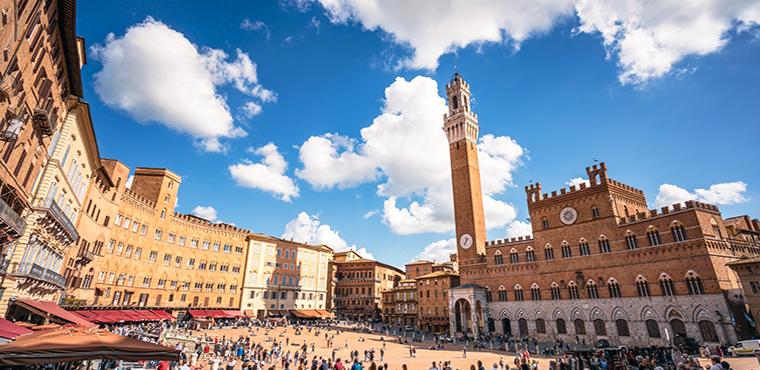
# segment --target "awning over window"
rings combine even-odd
[[[290,310],[290,313],[297,318],[304,319],[329,319],[333,317],[332,313],[328,311],[322,310]]]
[[[130,309],[128,310],[78,310],[73,312],[87,320],[96,323],[138,322],[172,320],[173,316],[167,312],[162,310],[144,310]]]
[[[16,299],[14,303],[38,315],[46,318],[52,321],[62,323],[72,323],[87,327],[93,327],[97,325],[76,314],[65,310],[53,302],[47,301],[39,301],[27,299]]]

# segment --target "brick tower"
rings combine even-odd
[[[456,230],[457,252],[460,265],[468,265],[480,262],[479,256],[485,256],[486,234],[478,158],[477,141],[479,128],[476,114],[470,110],[470,93],[469,86],[457,72],[451,80],[446,86],[449,112],[444,115],[444,128],[449,142]]]

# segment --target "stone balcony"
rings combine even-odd
[[[70,243],[76,243],[79,239],[79,235],[73,223],[60,207],[54,199],[47,199],[42,205],[41,207],[37,207],[35,210],[46,213],[45,217],[53,222],[66,236]]]
[[[4,201],[5,200],[0,199],[0,220],[1,228],[8,232],[10,234],[15,237],[19,237],[24,231],[26,224],[25,220]]]
[[[30,278],[47,283],[57,286],[59,288],[65,288],[65,278],[59,273],[41,266],[35,263],[23,263],[18,266],[12,274],[15,276],[23,278]]]

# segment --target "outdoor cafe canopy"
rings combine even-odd
[[[126,361],[157,360],[178,360],[179,350],[141,341],[133,338],[117,335],[102,329],[73,326],[64,327],[18,336],[14,342],[0,345],[0,365],[33,365],[101,359],[121,360]]]

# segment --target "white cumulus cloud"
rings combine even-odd
[[[760,24],[760,2],[745,0],[710,0],[693,2],[677,0],[646,1],[614,0],[609,1],[577,0],[576,9],[580,22],[579,32],[601,34],[603,42],[609,54],[616,54],[621,71],[619,79],[622,84],[646,82],[651,79],[661,77],[671,71],[676,63],[688,56],[702,56],[718,51],[729,42],[731,31],[740,32],[754,25]]]
[[[430,243],[413,259],[416,260],[428,260],[438,262],[446,262],[450,260],[450,256],[452,253],[456,253],[456,246],[455,239],[445,239]]]
[[[214,207],[210,206],[204,206],[198,205],[190,212],[194,215],[212,222],[216,221],[218,216],[217,211]]]
[[[727,205],[743,203],[749,200],[746,196],[747,185],[743,182],[739,181],[734,182],[720,183],[711,185],[706,189],[700,188],[696,189],[692,192],[678,186],[666,183],[661,185],[655,200],[655,207],[661,207],[668,206],[677,203],[682,203],[688,200],[696,200],[717,205]]]
[[[272,143],[268,144],[252,151],[253,153],[263,157],[262,161],[258,163],[251,162],[250,160],[245,160],[228,167],[230,174],[239,186],[259,189],[263,191],[271,193],[283,201],[289,202],[299,195],[299,189],[294,180],[285,174],[287,167],[287,163],[282,155],[280,154],[276,145]]]
[[[383,198],[383,220],[396,234],[409,234],[429,232],[445,233],[453,230],[453,211],[448,143],[442,128],[442,116],[447,111],[445,99],[439,96],[437,82],[430,78],[418,76],[409,81],[400,77],[385,89],[385,101],[380,113],[369,126],[361,129],[361,140],[355,140],[334,134],[312,137],[301,146],[301,167],[298,171],[299,176],[318,189],[336,187],[343,188],[378,180],[377,194]],[[519,166],[524,150],[516,141],[508,137],[484,134],[479,142],[479,158],[487,224],[489,228],[503,227],[514,219],[516,214],[513,206],[493,197],[502,193],[512,184],[512,172]]]
[[[320,0],[332,22],[337,23],[357,22],[368,30],[381,30],[391,35],[394,42],[411,47],[414,54],[407,59],[401,60],[399,66],[421,69],[436,69],[440,55],[474,44],[490,42],[501,43],[510,40],[518,45],[533,35],[549,31],[558,18],[573,14],[573,0],[526,0],[504,1],[474,0],[463,2],[455,0]]]
[[[101,100],[107,105],[124,111],[135,120],[143,123],[156,122],[175,130],[193,136],[203,150],[215,152],[226,149],[220,140],[245,136],[246,132],[235,124],[224,94],[218,89],[224,85],[230,85],[253,101],[268,102],[275,100],[277,94],[259,85],[255,64],[245,52],[237,50],[233,59],[222,50],[196,46],[181,33],[148,16],[143,22],[133,25],[120,37],[112,33],[107,36],[104,44],[94,46],[92,50],[94,57],[102,63],[103,69],[94,75],[94,87]]]
[[[341,237],[338,231],[333,229],[330,225],[322,223],[317,215],[310,215],[305,212],[300,212],[297,217],[286,224],[285,229],[281,237],[283,239],[315,245],[323,244],[328,246],[338,252],[342,251],[351,250],[355,251],[364,258],[372,259],[375,257],[364,247],[359,248],[354,245],[349,246],[347,242]]]
[[[517,220],[507,225],[505,237],[511,238],[523,236],[527,236],[532,235],[532,227],[530,223],[523,221]]]
[[[579,188],[580,184],[586,184],[586,186],[589,186],[590,184],[589,180],[585,178],[580,177],[576,177],[564,182],[568,186],[576,186],[576,188]]]
[[[334,24],[358,24],[366,30],[385,32],[395,44],[410,47],[412,55],[398,62],[397,67],[432,70],[437,68],[440,56],[470,46],[480,46],[487,43],[505,43],[510,40],[516,48],[531,37],[546,33],[559,23],[574,17],[579,23],[578,32],[600,36],[609,58],[616,57],[620,68],[619,81],[623,84],[639,84],[665,75],[686,57],[706,55],[718,51],[729,42],[733,34],[746,31],[760,23],[760,2],[753,0],[706,0],[702,1],[656,0],[514,0],[504,1],[472,0],[465,3],[455,0],[318,0]]]

